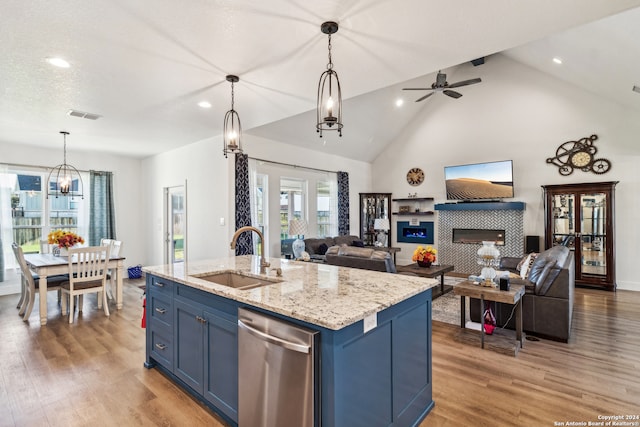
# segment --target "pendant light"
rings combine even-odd
[[[239,82],[239,77],[232,75],[227,75],[225,79],[231,83],[231,109],[225,113],[223,132],[223,152],[226,159],[229,153],[234,154],[243,152],[241,145],[241,125],[239,115],[234,109],[234,83]]]
[[[50,196],[61,197],[79,197],[83,198],[83,182],[80,173],[74,166],[67,164],[66,153],[66,137],[70,132],[62,131],[59,133],[62,134],[64,139],[64,158],[63,163],[53,168],[48,176],[46,184],[47,186],[47,199]]]
[[[336,130],[341,138],[343,125],[342,120],[342,101],[340,84],[337,73],[333,68],[331,52],[331,35],[338,31],[338,23],[329,21],[321,24],[321,32],[328,35],[328,60],[327,69],[322,74],[318,85],[317,108],[317,119],[316,130],[322,138],[322,131]]]

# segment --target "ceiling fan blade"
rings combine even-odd
[[[432,92],[416,100],[415,102],[419,102],[429,97],[435,93],[436,92]]]
[[[443,91],[443,93],[451,97],[456,99],[461,97],[462,95],[461,93],[451,90],[446,89],[446,90]]]
[[[480,78],[476,78],[472,79],[466,80],[451,84],[448,87],[450,88],[454,88],[469,85],[478,83],[482,82]]]
[[[404,88],[401,90],[432,90],[432,88]]]

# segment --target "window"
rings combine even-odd
[[[46,197],[46,187],[42,184],[47,180],[48,173],[25,168],[20,170],[8,168],[6,172],[1,174],[1,192],[9,195],[10,211],[5,206],[0,207],[3,212],[10,212],[11,222],[12,241],[20,245],[25,253],[36,253],[40,251],[40,241],[46,239],[49,232],[55,229],[61,229],[77,233],[85,237],[88,230],[88,216],[85,211],[89,206],[88,197],[85,193],[85,199],[66,197]],[[4,204],[6,197],[0,197],[0,201]]]
[[[292,238],[289,234],[289,221],[294,218],[307,220],[307,232],[304,237],[313,237],[334,236],[338,234],[337,174],[333,172],[327,172],[263,161],[252,160],[249,164],[250,172],[252,224],[262,227],[265,237],[265,247],[275,252],[271,256],[278,256],[283,241]],[[251,177],[260,177],[254,180]]]

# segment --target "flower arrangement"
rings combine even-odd
[[[431,264],[429,263],[435,262],[436,258],[437,250],[431,246],[424,247],[418,246],[413,253],[412,260],[421,263],[426,263]]]
[[[59,229],[53,231],[48,234],[48,244],[57,244],[61,248],[69,248],[74,246],[77,244],[82,244],[85,242],[82,237],[72,232],[64,231]]]

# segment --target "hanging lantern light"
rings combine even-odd
[[[80,197],[83,199],[83,182],[80,173],[74,166],[67,164],[66,153],[66,137],[70,132],[62,131],[59,133],[62,134],[64,139],[64,154],[63,163],[53,168],[48,176],[46,184],[47,186],[47,199],[50,196],[60,197],[60,196],[73,198]]]
[[[318,85],[317,108],[317,121],[316,128],[321,138],[323,131],[336,130],[341,138],[343,125],[342,120],[342,101],[340,84],[337,73],[333,68],[331,52],[331,35],[338,31],[338,23],[330,21],[321,24],[321,32],[328,35],[328,60],[327,69],[322,74]]]
[[[225,79],[231,83],[231,109],[225,113],[223,132],[223,152],[226,159],[229,154],[242,153],[243,151],[241,145],[241,125],[239,115],[234,109],[234,83],[239,82],[239,77],[232,75],[227,75]]]

